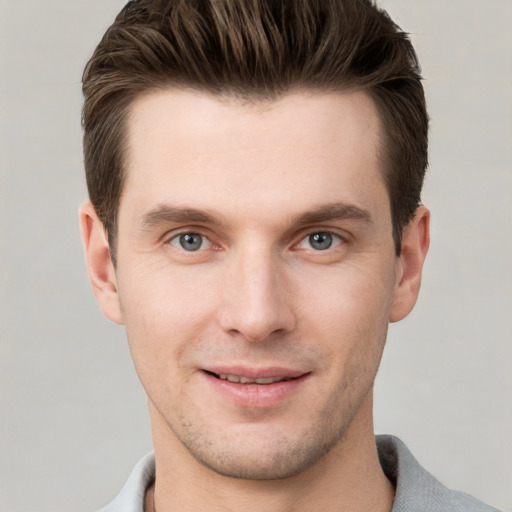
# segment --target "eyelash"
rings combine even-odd
[[[197,231],[189,230],[191,231],[183,231],[172,236],[167,243],[179,249],[189,253],[200,252],[210,248],[213,244],[209,237]],[[300,239],[298,243],[294,244],[294,247],[298,247],[305,242],[309,241],[310,246],[312,241],[311,238],[316,235],[326,236],[331,243],[326,247],[322,249],[309,247],[310,248],[303,247],[303,249],[320,253],[337,247],[346,243],[346,239],[340,235],[332,231],[326,230],[314,230],[307,233]],[[200,246],[196,249],[188,251],[181,243],[181,238],[189,236],[192,237],[195,235],[201,237],[201,241]],[[192,240],[190,246],[191,249],[194,245]],[[208,243],[207,247],[203,247],[205,243]],[[322,239],[317,242],[322,244]]]
[[[295,245],[299,245],[308,240],[309,240],[311,246],[311,237],[318,235],[327,236],[331,238],[331,244],[323,249],[306,249],[308,250],[312,250],[315,252],[321,252],[326,251],[330,249],[333,249],[345,243],[345,239],[340,235],[334,232],[327,230],[316,230],[308,233]]]
[[[170,238],[168,243],[179,249],[183,249],[186,252],[199,252],[205,249],[203,245],[205,242],[209,245],[205,248],[210,248],[212,244],[211,240],[207,236],[195,231],[186,231],[177,234]],[[193,235],[201,237],[201,243],[199,248],[195,250],[188,251],[180,244],[180,240],[184,237],[191,236],[195,236]],[[177,246],[178,243],[181,247]],[[190,246],[192,247],[192,242]]]

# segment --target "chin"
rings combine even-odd
[[[214,457],[203,457],[199,459],[202,464],[218,474],[228,477],[251,480],[276,480],[289,478],[301,473],[311,467],[329,451],[330,446],[318,446],[308,450],[301,448],[288,447],[275,452],[271,455],[267,454],[225,453],[218,454]]]
[[[251,480],[274,480],[290,478],[305,471],[314,465],[333,449],[343,436],[346,426],[344,422],[333,429],[332,418],[331,422],[325,421],[323,429],[310,429],[310,431],[295,432],[291,435],[277,429],[272,429],[272,432],[254,432],[253,427],[244,432],[240,431],[235,435],[228,435],[224,438],[213,438],[209,436],[202,436],[200,443],[196,432],[195,438],[182,438],[181,442],[199,463],[218,474],[228,477]]]

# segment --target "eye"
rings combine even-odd
[[[309,250],[322,251],[335,247],[343,243],[343,241],[340,236],[330,232],[316,232],[310,234],[301,240],[299,244],[300,248]]]
[[[191,232],[187,233],[182,233],[173,237],[170,241],[171,245],[189,252],[193,252],[206,249],[210,247],[211,243],[208,238],[198,233]]]

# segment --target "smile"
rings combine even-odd
[[[218,378],[222,380],[227,380],[232,383],[251,384],[256,384],[267,385],[272,384],[276,382],[280,382],[285,381],[293,379],[289,377],[263,378],[257,378],[253,379],[248,377],[224,374],[213,374]]]
[[[310,380],[312,372],[306,372],[274,367],[262,369],[238,367],[219,367],[201,371],[206,378],[205,382],[214,395],[222,400],[226,399],[238,407],[256,409],[263,409],[281,404],[307,385],[306,382]]]

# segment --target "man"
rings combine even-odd
[[[316,511],[493,510],[467,495],[448,490],[421,468],[398,438],[373,436],[372,389],[390,323],[403,319],[415,305],[429,242],[429,212],[419,201],[427,159],[427,113],[415,54],[405,34],[368,0],[209,0],[141,0],[129,2],[105,35],[84,72],[84,156],[90,199],[81,209],[81,225],[91,281],[102,310],[110,320],[125,325],[134,364],[147,395],[155,451],[138,464],[120,495],[103,511],[241,510]]]

